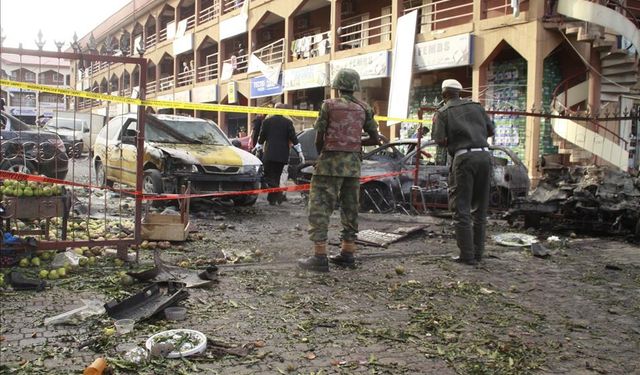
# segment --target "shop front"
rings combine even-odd
[[[322,63],[298,68],[288,69],[284,71],[283,79],[284,87],[287,97],[287,101],[293,109],[309,110],[314,111],[319,110],[324,100],[330,97],[329,67],[327,63]],[[301,130],[313,126],[313,118],[293,118],[297,130]]]

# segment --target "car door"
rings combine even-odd
[[[130,186],[135,186],[137,172],[137,150],[136,146],[137,126],[137,119],[129,119],[123,128],[119,145],[121,157],[121,181]]]
[[[121,178],[121,160],[119,147],[121,130],[126,119],[122,116],[118,116],[111,120],[102,130],[98,136],[94,145],[94,152],[96,157],[100,157],[103,164],[105,176],[108,180],[120,182]]]

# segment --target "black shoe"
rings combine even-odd
[[[339,254],[334,256],[330,256],[329,259],[330,262],[338,266],[351,268],[355,268],[356,267],[355,262],[355,257],[350,253],[342,252]]]
[[[275,201],[268,201],[269,205],[274,206],[278,203]]]
[[[317,256],[316,255],[303,259],[299,259],[297,263],[300,268],[307,270],[318,272],[328,272],[329,270],[328,260],[326,256]]]
[[[452,259],[455,262],[463,264],[468,265],[474,266],[478,264],[478,262],[477,260],[473,258],[469,259],[464,259],[458,256],[452,257]]]

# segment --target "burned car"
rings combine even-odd
[[[68,158],[64,144],[60,137],[54,133],[27,124],[5,112],[0,112],[0,169],[15,172],[31,174],[37,173],[52,178],[64,179],[68,171]]]
[[[550,227],[556,230],[568,229],[574,231],[585,231],[589,233],[618,234],[631,234],[640,239],[640,177],[635,177],[625,172],[607,167],[591,166],[580,166],[570,167],[562,166],[543,169],[544,175],[538,187],[528,196],[516,200],[506,219],[512,222],[522,218],[525,226],[535,228]]]
[[[190,184],[192,193],[208,193],[226,191],[245,191],[259,188],[262,175],[262,163],[255,156],[234,146],[213,121],[183,116],[150,114],[146,116],[145,131],[144,168],[143,187],[144,193],[178,193],[183,185]],[[94,145],[94,164],[98,184],[110,186],[115,182],[132,186],[136,183],[136,158],[137,114],[129,114],[115,117],[99,132]],[[230,198],[237,205],[253,205],[257,199],[257,195],[238,195]]]
[[[426,210],[448,208],[448,188],[449,166],[439,164],[432,155],[436,152],[435,142],[430,140],[422,141],[419,157],[418,185],[414,186],[415,167],[417,152],[417,139],[407,139],[386,143],[363,155],[361,170],[361,177],[370,178],[361,184],[360,210],[367,211],[387,212],[399,207],[410,207],[419,211]],[[530,185],[527,168],[511,150],[497,146],[490,146],[494,165],[492,177],[490,207],[498,209],[507,209],[516,198],[526,196]],[[309,183],[313,170],[312,165],[301,170],[298,183]]]

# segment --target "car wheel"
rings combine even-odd
[[[251,206],[255,204],[257,200],[258,196],[259,195],[240,195],[242,196],[238,196],[232,197],[232,201],[233,201],[235,206]]]
[[[36,170],[35,166],[31,161],[26,161],[22,162],[16,159],[10,160],[4,159],[0,165],[0,169],[16,173],[33,174]]]
[[[149,194],[161,194],[164,192],[162,179],[160,171],[156,169],[149,169],[144,171],[144,175],[142,185],[144,193]]]
[[[109,188],[113,187],[113,181],[110,180],[106,178],[105,169],[101,161],[96,161],[95,167],[96,181],[98,185],[99,186],[103,188],[105,187],[109,187]]]
[[[395,202],[390,189],[386,184],[378,182],[370,182],[360,186],[360,212],[367,212],[371,211],[379,213],[388,213],[395,209]]]

